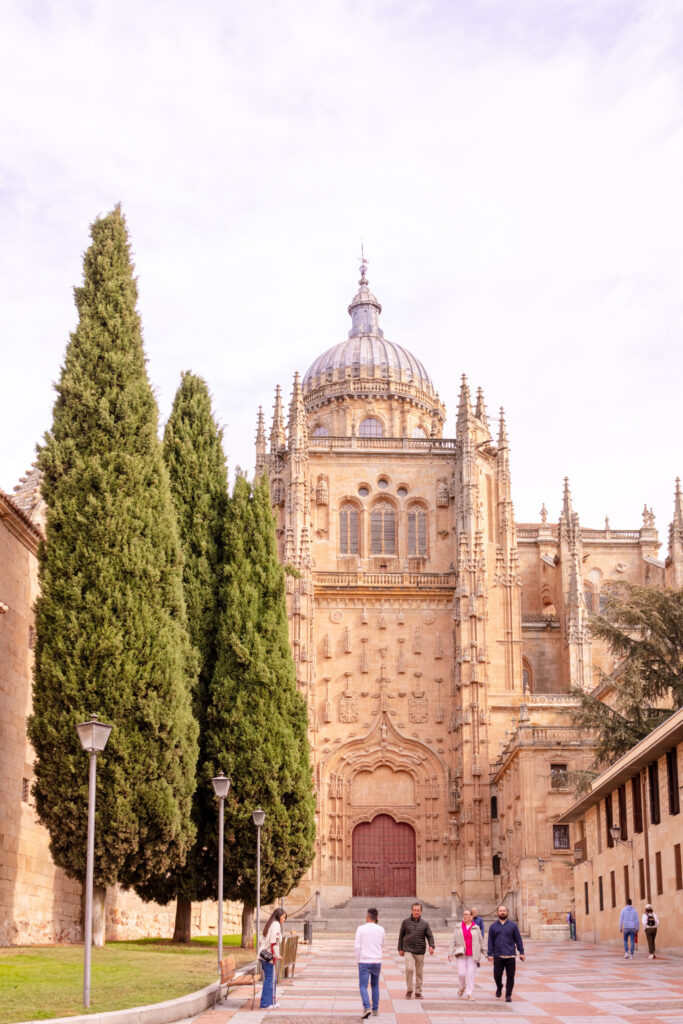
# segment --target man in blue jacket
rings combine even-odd
[[[496,988],[496,997],[501,998],[504,972],[506,976],[506,987],[505,998],[506,1002],[510,1002],[514,984],[516,965],[516,950],[520,952],[520,960],[525,961],[524,949],[520,932],[515,922],[509,921],[506,906],[500,905],[497,914],[498,919],[492,923],[489,929],[488,944],[488,958],[493,957],[493,971]]]
[[[624,949],[624,959],[633,958],[635,939],[637,933],[639,929],[639,918],[638,913],[632,905],[632,899],[628,898],[625,905],[620,914],[619,927],[620,931],[623,935]],[[630,942],[630,953],[629,950],[629,940]]]

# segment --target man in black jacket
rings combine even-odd
[[[510,1002],[514,984],[516,965],[516,951],[519,950],[520,960],[525,961],[524,949],[520,932],[515,922],[509,921],[506,907],[502,904],[498,909],[498,920],[494,922],[489,929],[488,946],[488,958],[493,957],[494,965],[493,971],[496,988],[496,997],[500,998],[502,992],[503,972],[506,976],[506,991],[505,998],[506,1002]]]
[[[405,957],[406,963],[406,998],[411,998],[413,991],[413,972],[415,976],[415,997],[420,999],[422,992],[422,986],[424,959],[427,945],[431,956],[435,951],[434,938],[429,923],[422,919],[422,904],[417,902],[412,905],[411,915],[402,922],[398,940],[398,947],[399,955]]]

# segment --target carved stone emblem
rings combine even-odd
[[[412,691],[412,695],[409,701],[409,718],[411,722],[416,723],[426,722],[428,718],[428,711],[429,705],[428,700],[424,691]]]
[[[339,697],[339,718],[341,722],[348,723],[352,723],[358,721],[359,717],[358,703],[356,695],[353,691],[346,691]]]

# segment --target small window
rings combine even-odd
[[[315,428],[312,436],[317,437],[325,437],[329,436],[329,432],[327,427],[320,425]]]
[[[408,525],[408,552],[409,556],[418,556],[425,557],[427,554],[427,515],[425,510],[420,508],[411,508],[408,513],[407,519]]]
[[[373,417],[368,417],[362,421],[359,427],[359,437],[383,437],[383,430],[381,422],[377,419]]]
[[[619,822],[621,829],[621,837],[624,841],[628,839],[627,807],[626,794],[626,784],[619,785],[618,792]]]
[[[340,553],[351,555],[359,553],[358,512],[357,508],[350,504],[345,504],[340,510]]]
[[[667,779],[668,791],[669,813],[677,816],[680,812],[680,803],[679,780],[676,747],[666,752]]]
[[[612,908],[616,908],[616,879],[615,872],[613,869],[610,873],[611,904]]]
[[[639,834],[643,832],[642,797],[641,792],[640,775],[634,775],[631,781],[634,825],[634,833]]]
[[[30,625],[28,631],[28,646],[29,650],[33,650],[35,646],[36,632],[34,625]]]
[[[30,796],[30,784],[29,779],[23,777],[22,782],[22,801],[28,804]]]
[[[605,799],[605,819],[607,842],[607,847],[610,849],[614,847],[614,841],[611,830],[613,823],[613,817],[612,794],[609,794]]]
[[[361,497],[366,497],[370,494],[368,486],[361,485],[358,489],[358,495]]]
[[[590,913],[589,900],[589,889],[587,880],[584,884],[584,899],[585,913],[587,917]]]
[[[496,854],[492,858],[492,871],[494,876],[500,876],[501,872],[501,863],[500,856]]]
[[[386,490],[389,486],[387,478],[380,478],[377,482],[378,488],[382,490]]]
[[[643,900],[646,898],[645,867],[643,857],[638,860],[639,882],[640,899]]]
[[[557,790],[565,790],[568,786],[568,765],[565,763],[555,763],[550,765],[550,772],[551,788]]]
[[[627,863],[623,867],[624,882],[625,902],[630,898],[630,885],[629,868]]]
[[[553,825],[553,848],[556,850],[569,850],[569,825]]]
[[[663,895],[663,885],[662,862],[661,852],[655,852],[656,887],[657,895]]]
[[[399,487],[397,491],[397,495],[401,498],[403,498],[407,497],[408,493],[408,491],[406,487]]]
[[[683,889],[683,867],[681,853],[681,844],[674,844],[674,855],[675,879],[676,889],[679,890]]]
[[[603,879],[601,875],[598,879],[599,899],[599,910],[604,912],[604,902],[603,883]]]
[[[492,820],[497,820],[498,816],[497,796],[494,795],[490,797],[491,803],[491,816],[490,814]]]
[[[656,825],[660,823],[661,818],[658,771],[658,762],[655,761],[648,765],[649,797],[650,795],[650,816],[651,824]]]

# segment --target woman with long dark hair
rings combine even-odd
[[[283,908],[278,907],[273,911],[265,925],[262,934],[259,938],[258,952],[263,975],[263,981],[260,1005],[261,1008],[279,1007],[276,1001],[276,985],[277,961],[281,959],[280,944],[282,937],[282,926],[286,920],[287,914]],[[269,959],[263,958],[264,953]]]

